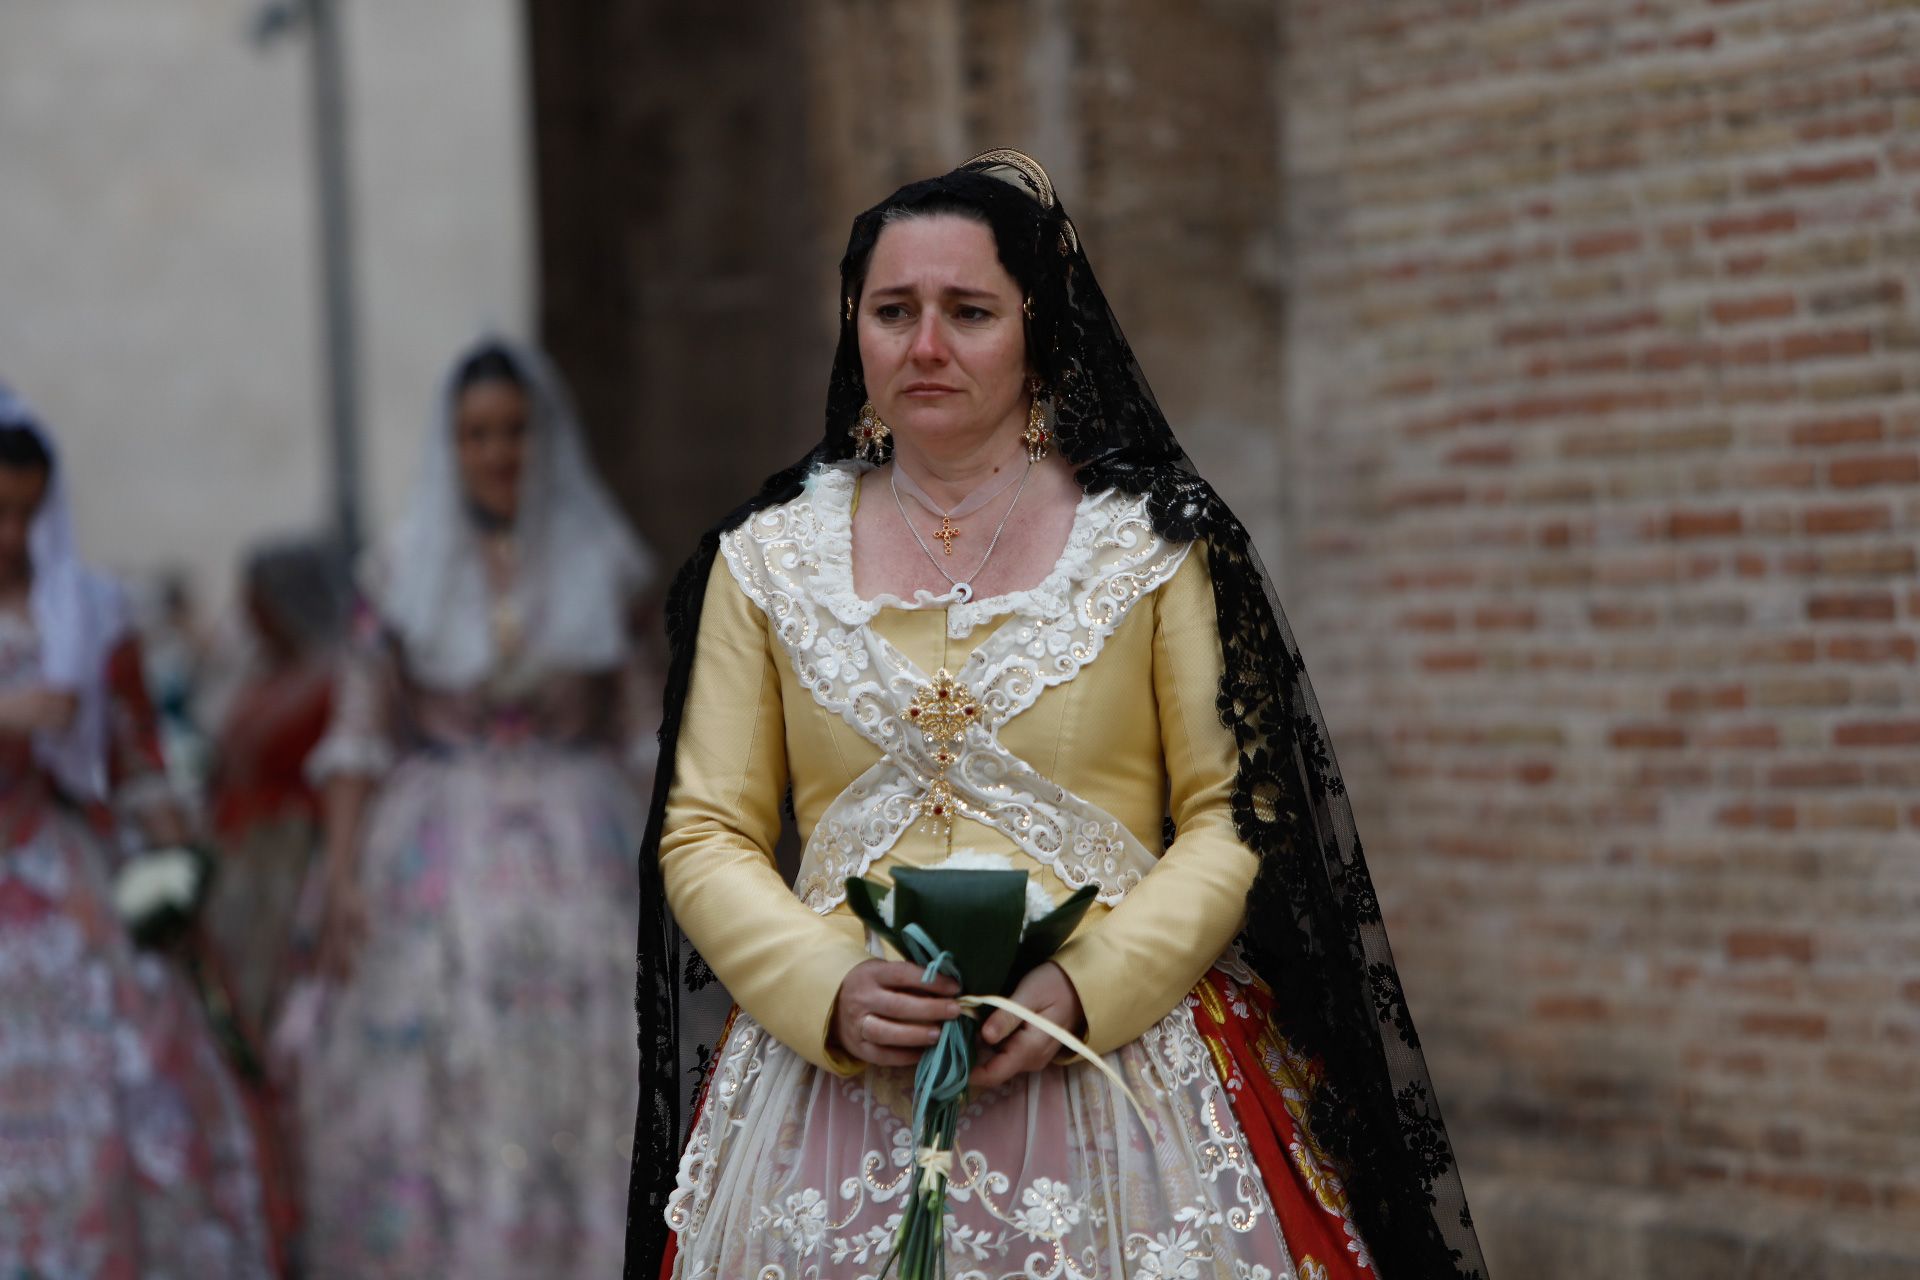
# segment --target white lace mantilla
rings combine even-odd
[[[956,814],[993,827],[1074,888],[1093,883],[1102,902],[1113,906],[1151,869],[1155,858],[1117,818],[1044,776],[999,743],[998,730],[1050,688],[1071,679],[1095,659],[1134,604],[1171,579],[1191,545],[1169,542],[1154,531],[1144,499],[1110,491],[1082,497],[1066,547],[1052,572],[1033,589],[948,607],[948,636],[963,640],[985,621],[1006,614],[1016,615],[975,649],[954,677],[976,696],[983,715],[965,731],[952,762],[943,769],[925,737],[907,718],[909,703],[934,679],[867,624],[884,607],[927,607],[937,597],[861,599],[853,588],[850,517],[859,469],[847,464],[817,470],[800,497],[758,513],[720,540],[725,563],[744,592],[766,614],[800,681],[822,705],[882,751],[882,759],[851,783],[824,813],[808,840],[794,892],[814,910],[827,913],[843,899],[845,879],[862,874],[916,822],[923,819],[930,790],[944,776]]]

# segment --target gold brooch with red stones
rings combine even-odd
[[[937,832],[951,832],[956,798],[946,773],[957,758],[956,751],[970,726],[981,721],[982,710],[974,693],[942,667],[928,684],[919,689],[905,711],[908,721],[920,730],[931,753],[936,774],[922,802],[923,815]]]

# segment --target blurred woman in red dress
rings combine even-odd
[[[243,603],[252,650],[217,731],[210,802],[212,827],[222,858],[205,920],[224,965],[242,1022],[259,1043],[272,1030],[291,977],[300,931],[297,910],[320,839],[320,801],[306,774],[306,759],[324,735],[330,717],[339,641],[344,629],[347,591],[333,551],[322,542],[306,540],[267,544],[249,554],[243,574]]]

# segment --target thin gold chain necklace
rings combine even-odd
[[[981,486],[950,508],[943,508],[916,482],[912,474],[896,460],[892,473],[893,481],[905,489],[906,495],[942,520],[942,527],[930,535],[943,543],[943,553],[951,558],[953,541],[964,535],[953,522],[982,509],[1006,491],[1021,476],[1010,473],[997,486],[991,482]]]
[[[1021,475],[1013,500],[1003,515],[981,560],[966,580],[958,579],[948,572],[909,518],[895,480],[900,471],[897,461],[890,474],[889,487],[902,520],[917,544],[933,566],[952,586],[959,603],[965,604],[974,598],[974,590],[971,584],[984,570],[994,552],[1008,522],[1019,502],[1034,465],[1030,461]],[[945,536],[949,555],[953,533],[947,533],[947,525],[935,537]]]

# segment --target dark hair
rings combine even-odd
[[[53,460],[51,453],[38,433],[28,427],[15,425],[0,425],[0,465],[13,470],[34,470],[52,472]]]
[[[901,222],[937,216],[955,216],[983,226],[992,234],[1000,261],[1024,291],[1030,288],[1029,281],[1018,272],[1000,249],[1000,237],[993,219],[982,205],[957,194],[941,193],[914,204],[893,206],[882,213],[873,235],[850,261],[850,283],[856,295],[864,289],[868,267],[880,233],[888,226]]]
[[[319,536],[304,535],[263,542],[250,548],[243,559],[243,584],[290,645],[304,649],[332,642],[344,629],[351,603],[351,578],[345,557],[333,541]]]
[[[473,349],[461,359],[454,376],[454,392],[458,394],[481,382],[502,381],[525,390],[525,378],[516,359],[506,347],[498,343],[488,342]]]

